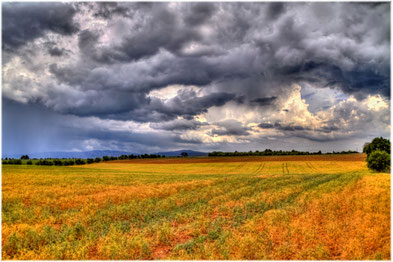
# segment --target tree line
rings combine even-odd
[[[287,151],[280,150],[276,151],[269,149],[265,149],[264,151],[260,151],[256,150],[257,151],[241,152],[236,151],[234,152],[227,152],[215,151],[208,153],[208,156],[213,157],[238,156],[272,156],[293,155],[321,155],[322,153],[320,150],[316,152],[300,151],[295,150]],[[349,151],[344,151],[336,152],[336,151],[325,153],[326,154],[346,154],[357,153],[359,152],[355,151],[347,150]]]
[[[166,155],[150,154],[145,154],[137,155],[132,154],[128,155],[122,155],[117,157],[115,156],[103,156],[101,159],[100,157],[83,159],[77,158],[79,159],[60,159],[56,158],[36,159],[30,159],[29,155],[24,155],[19,159],[10,159],[6,158],[2,160],[2,165],[19,165],[23,164],[22,160],[27,160],[26,163],[28,165],[32,165],[57,166],[65,166],[80,165],[96,163],[116,160],[136,159],[153,158],[164,158]]]
[[[369,168],[378,172],[389,172],[391,164],[390,163],[390,157],[391,145],[389,140],[382,137],[377,137],[370,142],[365,144],[363,148],[363,153],[368,154],[366,159],[368,168]]]

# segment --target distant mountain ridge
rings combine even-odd
[[[174,151],[162,152],[154,153],[160,155],[164,155],[168,157],[171,156],[180,156],[182,152],[186,152],[188,155],[189,156],[207,156],[208,154],[207,152],[203,152],[190,150],[177,150],[179,151]]]
[[[88,151],[76,152],[72,151],[58,152],[53,152],[31,153],[27,155],[31,158],[88,158],[93,158],[105,156],[113,156],[128,155],[132,154],[137,155],[141,155],[138,153],[128,152],[124,151],[104,150],[94,150],[92,151]],[[186,152],[190,156],[207,156],[209,153],[190,150],[179,150],[177,151],[172,151],[153,153],[152,154],[164,155],[168,157],[180,156],[182,152]],[[15,154],[9,154],[11,155],[3,154],[2,158],[8,157],[9,158],[14,158],[18,159],[23,155]]]

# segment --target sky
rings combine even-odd
[[[378,136],[390,137],[390,3],[262,3],[209,2],[191,3],[131,3],[123,2],[99,3],[2,2],[2,155],[62,151],[117,150],[140,153],[188,149],[208,152],[215,151],[284,150],[321,151],[361,150],[364,143]]]

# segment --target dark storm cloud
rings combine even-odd
[[[381,94],[390,98],[389,79],[389,54],[379,50],[389,47],[389,24],[384,21],[390,16],[388,4],[376,6],[364,4],[340,4],[328,5],[324,3],[180,3],[173,7],[166,3],[87,3],[95,16],[111,21],[114,25],[123,23],[128,30],[120,30],[123,34],[113,43],[101,42],[102,29],[91,27],[78,33],[78,48],[80,52],[80,62],[58,66],[50,65],[50,71],[60,81],[79,89],[112,94],[117,98],[118,93],[105,91],[105,89],[118,89],[133,93],[138,92],[146,94],[152,90],[175,84],[202,86],[212,85],[215,92],[236,94],[239,102],[248,100],[250,104],[263,106],[272,102],[264,99],[278,97],[287,91],[292,83],[313,83],[321,87],[339,87],[343,92],[363,98],[368,94]],[[76,28],[72,19],[77,10],[70,5],[42,5],[58,11],[64,10],[59,17],[62,23],[55,19],[49,27],[50,16],[46,20],[33,11],[16,23],[6,22],[3,31],[6,44],[26,28],[23,21],[38,20],[42,30],[33,34],[29,39],[41,36],[47,30],[69,34],[74,33]],[[15,12],[31,6],[22,4],[13,9],[6,5],[4,14],[16,21]],[[59,55],[59,50],[53,49],[50,55]],[[11,33],[10,24],[19,29]],[[42,6],[32,4],[32,11]]]
[[[114,15],[120,15],[125,16],[128,14],[129,10],[129,9],[125,7],[119,6],[119,3],[113,2],[100,2],[95,5],[97,5],[97,9],[94,13],[93,15],[96,17],[101,17],[107,19],[113,18],[111,17]]]
[[[265,129],[269,129],[274,128],[274,125],[270,123],[260,123],[258,126],[261,128]]]
[[[184,139],[174,134],[166,133],[147,132],[141,133],[136,133],[128,131],[105,130],[101,130],[85,128],[81,128],[75,129],[74,128],[69,130],[68,134],[72,134],[72,138],[77,140],[82,141],[86,139],[96,139],[100,141],[117,141],[121,143],[134,143],[147,146],[152,145],[160,147],[166,147],[170,145],[175,143],[184,145],[189,144],[199,144],[203,142],[195,139]]]
[[[63,48],[61,49],[57,47],[52,47],[48,49],[49,54],[52,56],[63,56],[66,52],[67,51]]]
[[[208,21],[208,20],[213,14],[216,10],[217,6],[210,4],[212,3],[197,3],[190,6],[190,10],[186,13],[185,11],[184,20],[189,26],[196,26],[204,23]]]
[[[272,29],[270,36],[261,36],[256,39],[261,55],[271,62],[262,75],[274,75],[284,82],[314,82],[321,86],[336,86],[342,89],[346,94],[354,94],[361,98],[366,94],[382,94],[389,97],[390,93],[388,84],[389,78],[389,61],[375,52],[379,46],[386,49],[386,54],[389,58],[389,53],[385,46],[389,41],[390,29],[387,22],[390,16],[389,7],[383,10],[384,6],[373,7],[367,4],[360,5],[354,4],[345,4],[329,5],[321,3],[311,4],[286,4],[287,13],[270,26],[278,28],[276,32]],[[301,7],[310,16],[300,18],[298,12]],[[375,23],[380,25],[377,30]],[[376,62],[375,55],[379,57]]]
[[[390,97],[390,86],[389,73],[384,71],[378,72],[372,67],[364,67],[351,70],[347,70],[336,65],[321,63],[308,62],[293,66],[285,66],[280,69],[280,74],[285,77],[291,79],[295,79],[300,82],[307,82],[316,84],[325,87],[339,87],[345,94],[353,94],[358,98],[362,99],[369,94],[380,94],[386,97]]]
[[[209,61],[202,59],[191,57],[183,57],[179,58],[167,53],[165,53],[155,59],[146,60],[131,64],[109,67],[100,65],[92,67],[85,63],[76,65],[61,67],[54,64],[50,65],[50,72],[54,74],[59,81],[68,84],[81,86],[85,89],[109,89],[115,87],[132,92],[149,92],[153,89],[161,88],[172,84],[204,86],[211,83],[215,80],[227,77],[238,77],[245,73],[246,69],[242,69],[230,76],[226,71],[228,68],[227,61]],[[95,37],[91,32],[83,31],[80,35],[79,41],[83,43],[81,50],[88,53],[93,49],[89,47],[94,41]],[[106,79],[104,83],[99,81]]]
[[[64,68],[58,68],[56,64],[50,65],[50,72],[54,74],[59,81],[72,85],[77,85],[86,91],[76,97],[72,97],[68,100],[63,99],[68,95],[57,92],[55,88],[49,93],[50,103],[45,104],[55,108],[58,111],[83,116],[98,116],[104,118],[108,118],[128,120],[132,120],[140,122],[149,122],[166,121],[174,119],[179,116],[190,118],[195,115],[206,112],[208,108],[215,106],[221,106],[230,101],[237,101],[238,99],[235,94],[223,92],[214,92],[199,97],[194,90],[179,90],[177,96],[166,101],[153,97],[148,97],[142,90],[147,89],[149,92],[152,88],[147,81],[142,83],[137,77],[139,72],[135,72],[136,79],[134,85],[118,77],[115,80],[109,71],[103,68],[90,71],[88,69]],[[160,80],[158,76],[158,79],[154,79],[150,85],[155,85],[156,81]],[[78,101],[79,106],[75,107],[72,104]],[[168,81],[167,76],[164,76],[163,81]],[[124,75],[125,79],[129,78],[129,75]]]
[[[144,153],[149,152],[154,152],[158,149],[167,149],[175,147],[180,148],[201,144],[201,141],[197,139],[185,139],[175,134],[167,132],[146,132],[140,133],[129,131],[115,130],[102,126],[93,119],[89,119],[62,115],[52,112],[38,105],[26,105],[7,99],[3,99],[3,110],[2,149],[3,155],[22,154],[38,152],[64,151],[70,151],[74,149],[83,150],[91,150],[84,147],[88,141],[93,141],[100,146],[101,149],[114,149]],[[24,121],[16,121],[22,119]]]
[[[150,126],[151,128],[164,130],[171,131],[178,131],[191,130],[195,130],[204,125],[207,123],[203,123],[199,121],[193,120],[179,119],[174,120],[160,123],[151,123]]]
[[[267,19],[270,20],[274,20],[278,18],[285,10],[285,4],[283,3],[277,2],[275,3],[270,3],[267,8],[266,13]]]
[[[275,123],[274,127],[278,130],[287,131],[299,131],[308,130],[310,129],[299,125],[283,125],[279,123]]]
[[[73,18],[76,13],[76,9],[70,3],[3,3],[2,8],[2,13],[3,19],[2,25],[3,49],[8,50],[16,49],[39,37],[43,36],[48,31],[62,35],[71,35],[78,31],[78,25],[74,23]]]
[[[130,120],[138,122],[153,122],[155,123],[176,120],[178,116],[189,121],[193,120],[196,115],[207,112],[207,108],[216,106],[219,107],[232,100],[233,95],[227,94],[211,94],[203,97],[199,97],[194,100],[190,100],[180,101],[176,99],[180,104],[173,104],[174,100],[166,101],[148,97],[147,100],[149,104],[145,106],[127,112],[114,114],[109,114],[100,116],[101,118],[123,120]],[[153,128],[160,126],[166,126],[165,122],[158,125],[150,126]]]
[[[153,5],[144,6],[137,11],[136,19],[137,27],[143,27],[143,30],[139,30],[128,35],[123,38],[120,44],[102,50],[94,55],[94,59],[98,62],[104,63],[125,62],[133,61],[154,55],[162,48],[170,51],[176,53],[188,42],[200,40],[200,36],[196,31],[194,27],[182,25],[179,15],[168,9],[166,4],[162,3],[157,3]],[[137,15],[144,17],[140,19],[140,24],[138,24],[139,19]]]
[[[261,123],[257,126],[263,129],[275,129],[281,131],[290,131],[288,132],[295,131],[313,131],[327,133],[332,133],[330,132],[341,130],[335,125],[337,124],[333,122],[329,123],[325,123],[321,128],[318,128],[314,129],[307,126],[284,124],[277,122],[273,123],[275,124],[267,123]]]
[[[67,55],[68,51],[69,53],[70,51],[64,48],[60,48],[56,46],[56,43],[52,41],[49,41],[44,44],[47,49],[47,53],[48,52],[50,56],[56,57],[60,57],[66,55]]]
[[[236,120],[230,119],[231,120],[226,120],[215,123],[219,128],[220,129],[213,128],[211,132],[212,137],[213,136],[215,135],[220,136],[247,136],[251,133],[247,132],[251,129],[243,126],[242,123]]]
[[[86,30],[81,31],[78,35],[78,46],[81,52],[86,55],[90,55],[94,52],[95,46],[99,37],[99,35],[90,31],[86,29]]]
[[[332,86],[336,85],[340,86],[345,93],[353,94],[361,98],[368,94],[381,94],[387,97],[390,97],[390,81],[388,75],[382,75],[377,72],[372,68],[358,69],[352,71],[348,71],[342,70],[337,67],[333,67],[328,69],[322,65],[317,73],[324,77],[327,81],[326,85]]]
[[[77,68],[69,67],[61,68],[63,67],[58,67],[56,63],[49,65],[48,71],[55,76],[57,81],[60,83],[66,83],[70,85],[80,85],[89,74],[91,72],[86,68]]]
[[[275,124],[266,123],[262,123],[258,125],[260,128],[267,129],[271,129],[273,128],[277,130],[286,131],[296,131],[311,130],[310,128],[301,126],[299,125],[294,125],[282,124],[278,122],[273,123]]]
[[[270,105],[278,98],[274,96],[272,97],[264,97],[255,99],[250,101],[251,103],[256,104],[262,106]]]
[[[118,119],[122,119],[122,114],[126,112],[132,112],[125,120],[133,120],[132,111],[134,110],[148,105],[149,100],[145,95],[136,93],[132,94],[120,92],[113,92],[110,90],[106,90],[103,92],[88,92],[88,94],[81,97],[76,96],[68,100],[64,101],[58,93],[51,93],[53,104],[46,104],[56,109],[56,111],[68,114],[72,114],[80,116],[96,116],[101,118]],[[77,107],[73,106],[78,101],[81,105]],[[147,122],[149,118],[149,115],[145,115]]]
[[[169,119],[173,119],[179,116],[187,117],[196,115],[207,112],[207,109],[214,106],[222,106],[228,102],[237,98],[234,94],[226,93],[213,93],[203,96],[199,97],[194,91],[180,91],[177,96],[168,100],[164,102],[159,99],[152,99],[150,104],[150,108],[155,111],[164,114]],[[168,119],[162,119],[167,121]]]
[[[340,129],[336,126],[323,126],[322,128],[317,131],[320,131],[325,133],[329,133],[334,131],[338,131]]]

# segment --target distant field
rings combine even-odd
[[[9,259],[179,259],[242,260],[255,259],[265,260],[274,259],[390,259],[390,173],[372,173],[367,169],[364,154],[347,155],[243,157],[149,159],[117,161],[70,167],[40,166],[2,166],[2,259]]]

